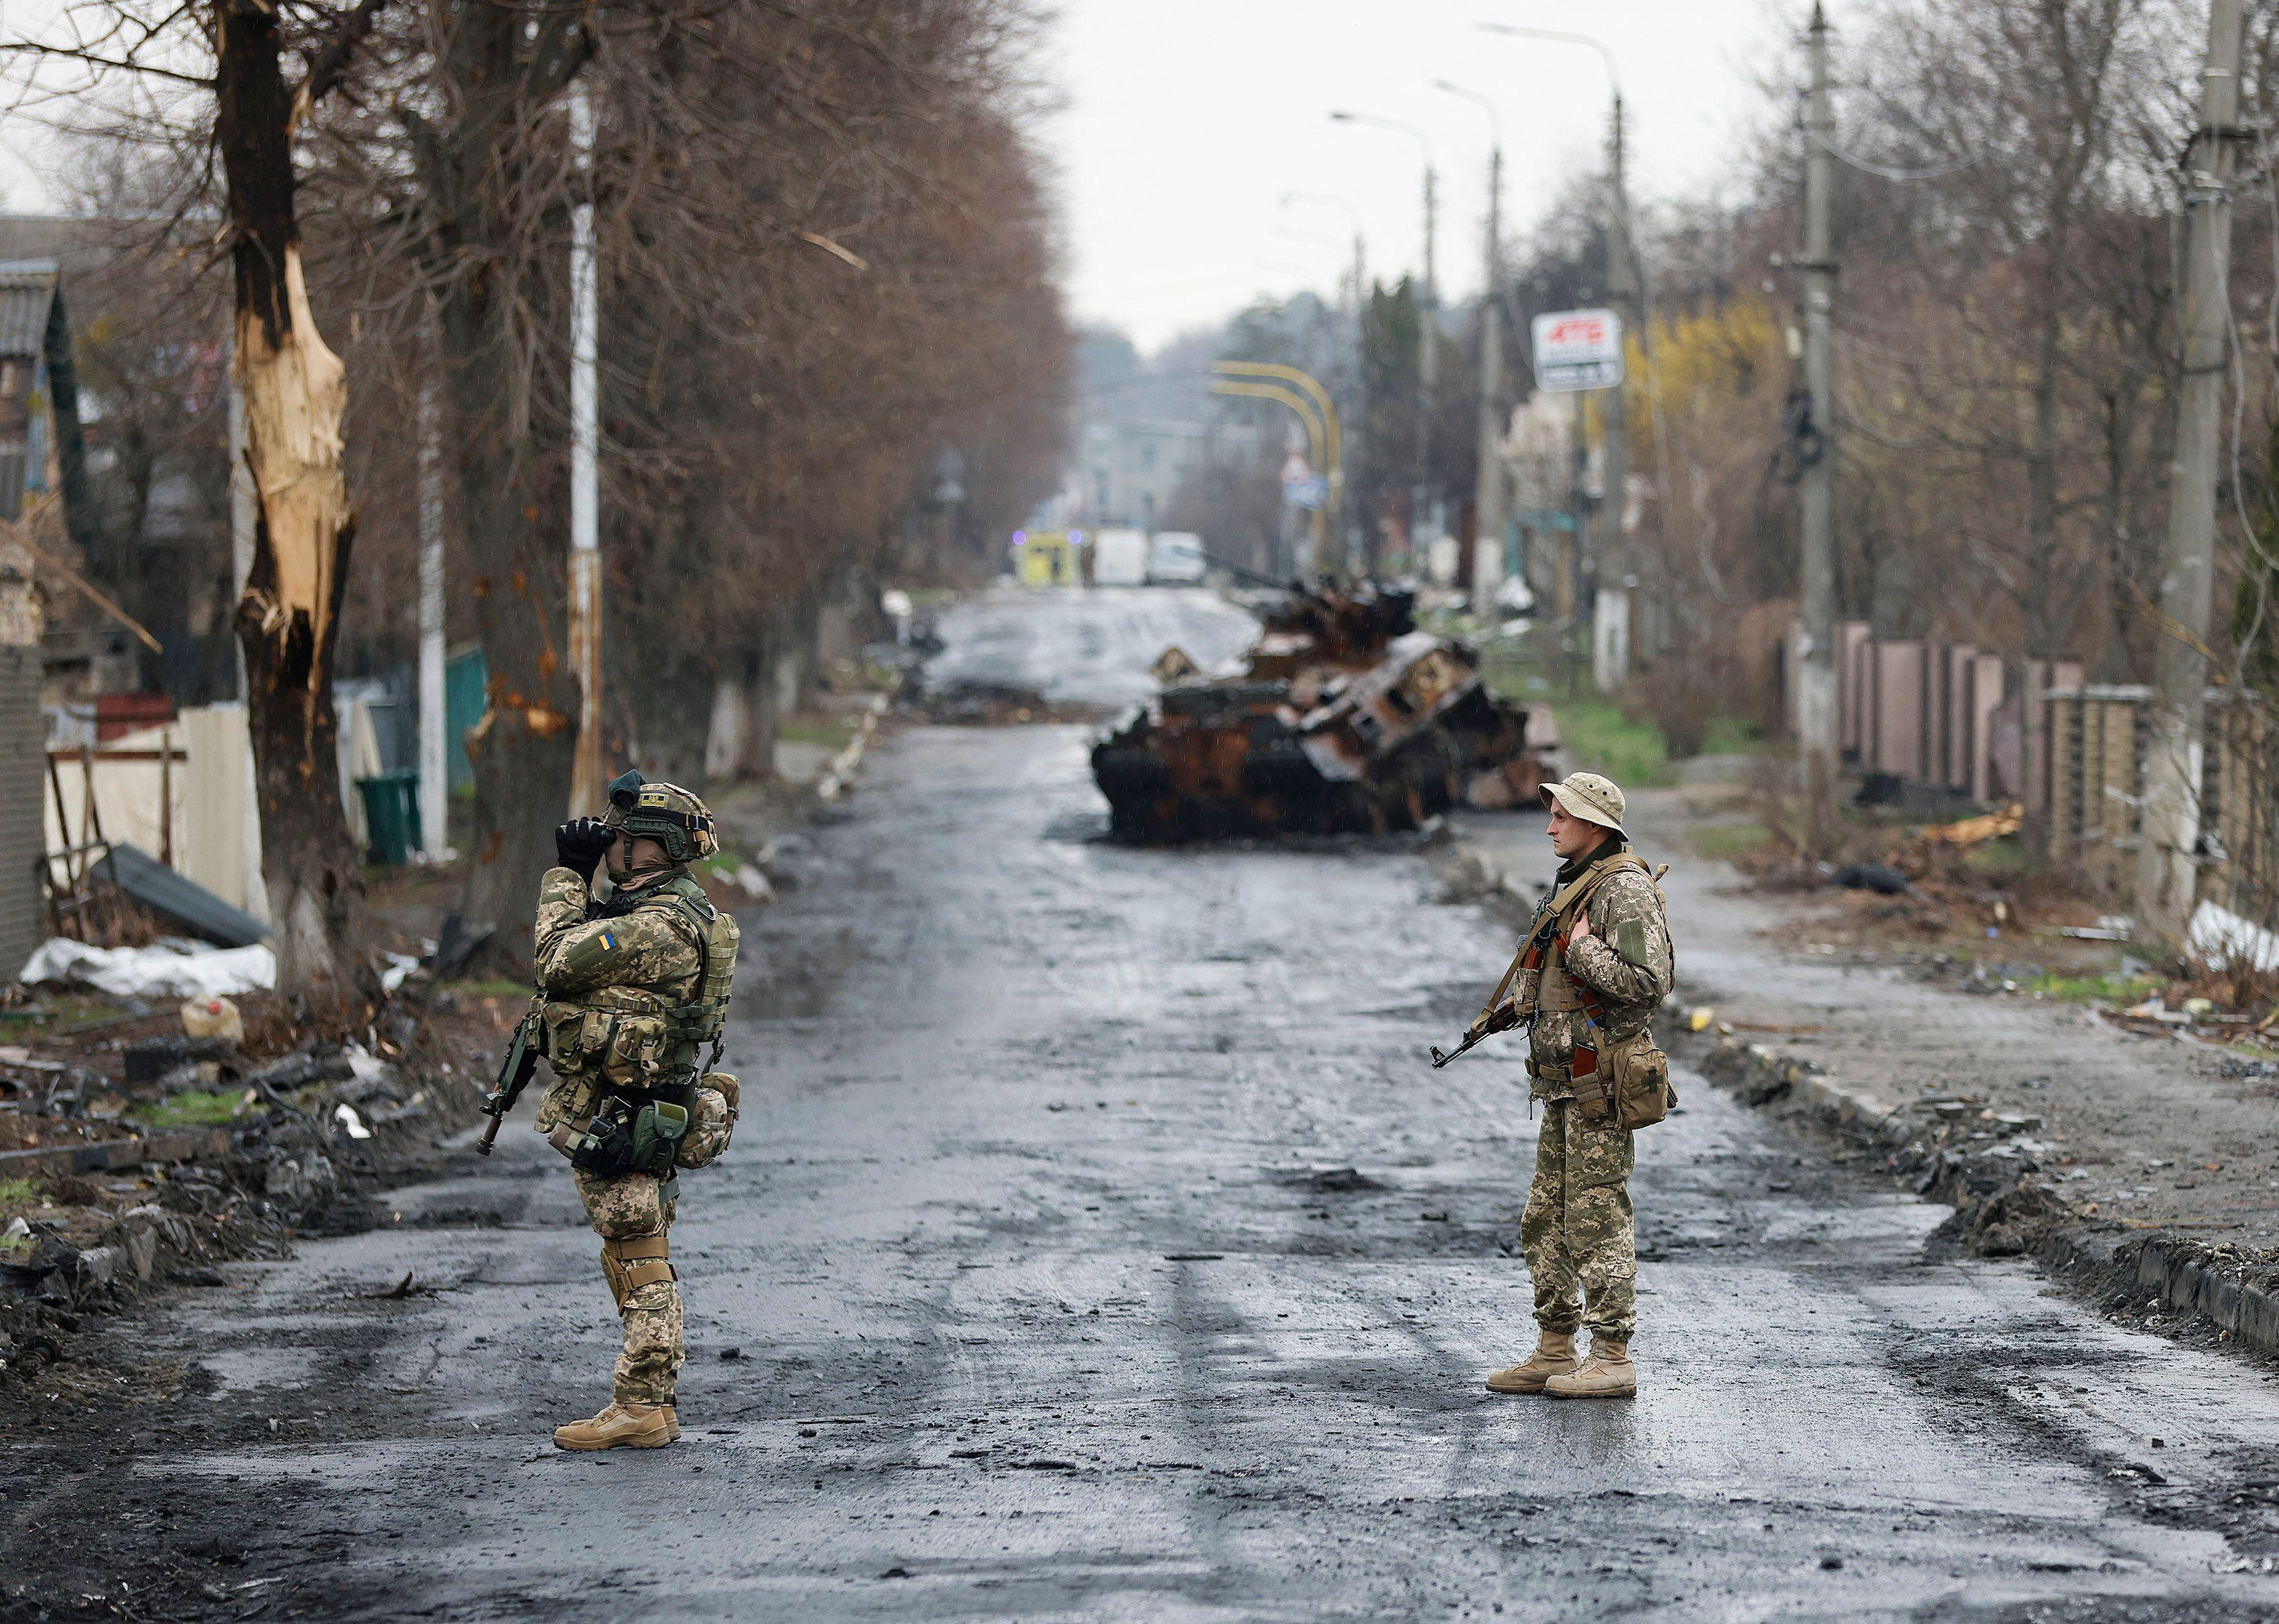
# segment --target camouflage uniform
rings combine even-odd
[[[1569,942],[1575,910],[1571,906],[1545,963],[1527,1063],[1533,1097],[1544,1108],[1534,1177],[1520,1228],[1523,1251],[1533,1281],[1536,1319],[1545,1331],[1571,1335],[1586,1322],[1593,1335],[1627,1343],[1635,1327],[1635,1236],[1627,1181],[1633,1167],[1632,1133],[1616,1123],[1592,1120],[1573,1102],[1571,1052],[1588,1020],[1576,1001],[1576,986],[1588,987],[1601,999],[1605,1028],[1597,1036],[1600,1051],[1645,1029],[1672,983],[1673,957],[1661,894],[1649,874],[1624,866],[1599,881],[1581,906],[1593,934]],[[1545,906],[1592,866],[1628,852],[1623,843],[1564,866]]]
[[[541,1134],[590,1117],[602,1098],[603,1083],[629,1059],[614,1049],[580,1054],[575,1035],[593,1010],[644,1012],[691,1002],[703,972],[702,939],[687,917],[662,896],[687,870],[677,866],[621,889],[599,909],[592,904],[587,881],[568,867],[554,867],[542,880],[537,917],[534,966],[544,1004],[547,1052],[557,1079],[541,1100],[534,1124]],[[622,1303],[623,1347],[615,1371],[614,1398],[620,1405],[672,1405],[684,1353],[681,1303],[676,1281],[669,1276],[633,1286]],[[665,1236],[677,1210],[667,1183],[646,1172],[602,1176],[573,1167],[576,1187],[595,1231],[609,1243]],[[577,971],[564,965],[572,950],[607,933],[609,951],[579,954]],[[612,1260],[605,1250],[603,1273],[617,1293]]]

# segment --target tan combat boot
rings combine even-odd
[[[1524,1363],[1495,1371],[1485,1379],[1488,1390],[1500,1394],[1531,1394],[1543,1392],[1549,1379],[1574,1373],[1578,1366],[1574,1334],[1539,1331],[1538,1345]]]
[[[1552,1377],[1544,1386],[1546,1396],[1561,1398],[1625,1398],[1636,1397],[1637,1367],[1627,1353],[1627,1343],[1594,1334],[1588,1358],[1571,1374]]]
[[[611,1403],[593,1419],[571,1423],[556,1428],[553,1438],[559,1448],[574,1451],[598,1451],[621,1447],[646,1449],[662,1447],[678,1440],[679,1434],[674,1407],[669,1405],[630,1405]]]

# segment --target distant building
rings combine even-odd
[[[1074,496],[1080,518],[1093,527],[1125,527],[1152,531],[1168,508],[1186,471],[1203,451],[1209,433],[1204,424],[1181,421],[1094,421],[1083,426]]]

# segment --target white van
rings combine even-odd
[[[1130,528],[1107,528],[1093,535],[1093,584],[1098,587],[1145,585],[1149,578],[1149,543],[1145,531]]]

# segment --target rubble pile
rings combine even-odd
[[[1955,1208],[1933,1237],[1988,1258],[2037,1253],[2063,1229],[2083,1217],[2055,1189],[2072,1175],[2071,1158],[2038,1135],[2044,1125],[2037,1114],[1992,1108],[1984,1096],[1930,1093],[1879,1124],[1861,1120],[1842,1131],[1891,1173],[1909,1181],[1917,1194]],[[1822,1073],[1813,1061],[1785,1057],[1699,1025],[1676,1040],[1707,1076],[1750,1106],[1780,1108],[1793,1098],[1799,1105]]]
[[[360,1035],[302,1035],[306,1030],[267,994],[200,1003],[199,1010],[127,1010],[90,1021],[41,1022],[38,999],[16,989],[9,1029],[28,1027],[19,1043],[0,1044],[0,1381],[29,1359],[35,1367],[63,1358],[87,1315],[119,1306],[142,1288],[221,1286],[219,1264],[280,1254],[295,1235],[342,1233],[367,1226],[364,1197],[432,1166],[442,1137],[472,1120],[486,1080],[479,1069],[500,1047],[519,1002],[406,986]],[[210,1003],[228,1012],[201,1034],[194,1017]]]

